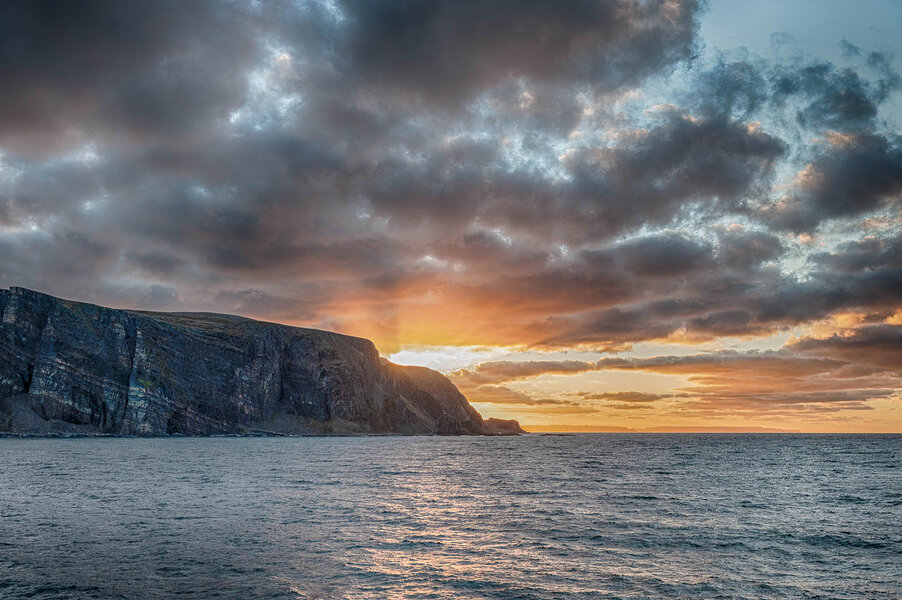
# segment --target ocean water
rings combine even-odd
[[[902,436],[780,435],[599,434],[570,436],[458,437],[75,439],[0,439],[0,598],[280,598],[417,599],[710,598],[902,598]]]

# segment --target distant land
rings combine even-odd
[[[226,434],[290,435],[344,434],[522,434],[516,420],[484,419],[446,377],[428,368],[399,366],[381,358],[374,344],[367,339],[219,314],[147,312],[115,309],[69,301],[15,286],[0,293],[0,433],[41,435],[203,435]]]
[[[750,427],[697,426],[662,426],[646,428],[633,428],[613,426],[579,425],[525,425],[524,428],[530,433],[800,433],[800,430],[748,426]]]

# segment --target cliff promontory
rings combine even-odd
[[[47,434],[199,435],[253,433],[281,434],[364,433],[433,434],[496,434],[521,432],[515,421],[484,420],[450,381],[441,374],[426,368],[397,366],[381,358],[371,341],[329,332],[256,321],[235,316],[201,313],[158,313],[114,309],[64,300],[21,288],[0,291],[0,432]]]

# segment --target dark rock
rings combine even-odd
[[[494,418],[490,418],[483,421],[484,427],[484,433],[490,435],[516,435],[525,433],[516,420],[510,420]]]
[[[447,378],[427,368],[397,366],[381,358],[371,341],[319,330],[290,327],[226,315],[194,313],[156,313],[113,309],[63,300],[21,288],[0,291],[0,431],[42,434],[73,434],[100,433],[142,435],[247,433],[252,434],[391,433],[408,434],[514,434],[523,432],[514,421],[484,420]]]

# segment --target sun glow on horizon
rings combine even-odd
[[[816,379],[830,362],[813,356],[796,365],[799,359],[785,354],[785,344],[830,339],[826,322],[818,322],[806,332],[801,330],[737,342],[726,347],[715,343],[693,347],[681,344],[645,343],[620,352],[604,353],[571,350],[543,351],[497,346],[409,346],[387,357],[397,364],[423,366],[444,372],[484,416],[520,420],[526,431],[545,432],[690,431],[703,432],[892,432],[902,430],[902,396],[875,388],[873,399],[863,395],[833,398],[837,386],[829,385],[800,398],[805,379],[793,371],[801,368]],[[854,379],[842,387],[894,385],[893,380]],[[861,315],[840,315],[832,323],[843,328],[860,322]]]
[[[5,65],[0,108],[0,288],[20,286],[99,305],[158,311],[223,313],[367,338],[391,361],[441,370],[487,416],[516,418],[533,427],[799,429],[807,431],[902,431],[902,47],[900,2],[708,2],[693,0],[506,3],[309,2],[137,3],[124,13],[112,3],[27,3],[4,12],[0,64]]]

